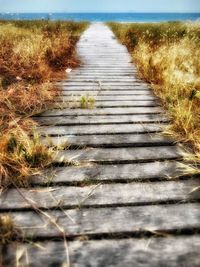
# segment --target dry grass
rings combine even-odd
[[[19,232],[15,226],[12,219],[9,215],[1,215],[0,218],[0,245],[4,245],[12,241],[12,239],[18,236]]]
[[[113,30],[122,43],[126,45],[133,56],[134,61],[138,68],[140,74],[147,82],[151,83],[155,93],[160,97],[164,105],[168,111],[172,122],[167,132],[175,137],[180,141],[186,144],[194,154],[190,159],[193,159],[196,163],[200,163],[200,74],[200,49],[199,45],[200,37],[200,23],[184,23],[174,22],[172,23],[132,24],[122,24],[110,23],[109,25]]]
[[[93,109],[95,106],[95,102],[96,102],[94,97],[87,95],[83,95],[82,97],[81,95],[80,102],[80,108],[83,109]]]
[[[0,187],[4,187],[12,183],[17,184],[26,184],[28,175],[31,175],[40,168],[48,165],[51,159],[51,153],[45,146],[41,144],[38,137],[30,138],[30,134],[34,134],[34,128],[35,124],[30,117],[48,108],[54,101],[59,94],[53,83],[57,79],[59,79],[64,76],[64,69],[78,66],[79,62],[76,56],[75,49],[75,45],[81,33],[86,27],[88,23],[62,22],[34,21],[0,21],[0,113],[0,138]]]

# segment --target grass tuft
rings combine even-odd
[[[4,135],[0,142],[0,171],[1,175],[0,182],[0,188],[4,188],[10,185],[21,186],[28,186],[30,180],[30,176],[38,173],[39,169],[48,166],[51,162],[53,151],[40,143],[40,139],[38,135],[34,134],[33,136],[29,136],[30,132],[23,131],[21,128],[18,128],[8,134]]]
[[[82,97],[81,95],[80,102],[80,108],[83,109],[93,109],[95,105],[95,98],[88,95],[83,95]]]
[[[0,245],[4,245],[9,243],[12,242],[13,238],[16,238],[18,236],[19,232],[13,222],[12,218],[8,215],[1,215],[0,218]]]

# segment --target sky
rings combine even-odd
[[[64,12],[200,12],[200,0],[0,0],[0,12]]]

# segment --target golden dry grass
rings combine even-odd
[[[200,48],[199,44],[200,38],[200,26],[199,22],[189,23],[183,23],[175,22],[173,23],[131,24],[122,24],[110,23],[109,25],[116,34],[120,41],[127,46],[132,55],[141,76],[144,79],[151,84],[155,92],[161,99],[171,118],[171,124],[166,133],[173,135],[180,141],[186,144],[195,154],[189,158],[196,162],[200,162],[200,73]]]
[[[12,218],[8,215],[1,215],[0,218],[0,245],[4,245],[12,241],[12,239],[17,237],[19,233],[19,231],[15,225],[14,224]]]
[[[51,159],[51,153],[45,146],[41,144],[39,137],[31,137],[34,133],[35,122],[29,117],[48,108],[54,102],[55,98],[59,93],[53,84],[54,81],[64,76],[64,69],[78,66],[79,62],[75,52],[75,45],[81,33],[86,27],[88,23],[62,22],[34,21],[0,21],[0,120],[0,187],[4,187],[12,183],[25,185],[28,181],[27,177],[50,163]]]

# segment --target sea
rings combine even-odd
[[[66,20],[81,21],[102,22],[112,21],[123,22],[151,22],[174,21],[193,21],[200,20],[200,10],[199,13],[0,13],[0,19],[9,20]]]

